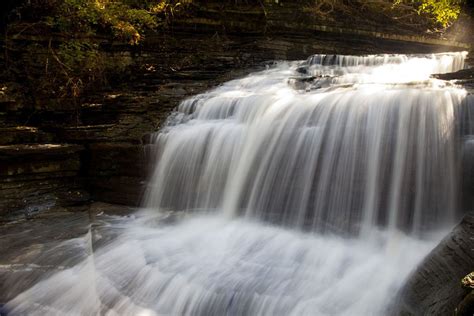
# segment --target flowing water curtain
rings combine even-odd
[[[464,68],[465,53],[410,56],[400,55],[346,56],[316,54],[303,63],[283,63],[272,69],[230,82],[214,90],[187,100],[180,105],[178,119],[157,137],[161,153],[147,197],[147,206],[170,210],[217,209],[230,215],[244,215],[303,228],[344,233],[358,232],[362,227],[383,226],[419,231],[453,219],[457,204],[458,133],[454,122],[466,91],[437,80],[430,79],[431,74],[455,71]],[[297,90],[290,81],[304,80],[306,88]]]

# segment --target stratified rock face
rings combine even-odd
[[[462,155],[462,193],[462,209],[473,209],[474,203],[474,194],[471,193],[474,192],[474,138],[470,135],[466,136],[463,142]]]
[[[87,172],[88,187],[95,193],[94,198],[101,201],[108,201],[128,205],[135,205],[139,203],[143,190],[143,181],[144,177],[143,156],[144,150],[142,146],[128,143],[98,143],[90,145],[84,162]]]
[[[393,306],[392,315],[452,315],[456,308],[466,295],[467,291],[462,286],[461,281],[474,267],[474,212],[466,215],[460,224],[433,250],[407,280],[406,284],[399,293],[398,297]]]
[[[12,213],[23,213],[27,215],[55,206],[68,206],[82,203],[89,199],[88,194],[82,189],[82,185],[77,177],[80,169],[80,152],[84,148],[79,145],[55,144],[13,144],[9,145],[0,145],[0,216],[3,212],[7,214]]]

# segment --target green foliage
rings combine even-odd
[[[56,51],[52,48],[50,51],[58,65],[62,68],[62,73],[67,84],[61,84],[62,95],[80,96],[81,91],[99,83],[103,85],[108,82],[107,77],[116,77],[125,72],[131,61],[127,59],[108,56],[99,49],[99,45],[94,42],[93,38],[84,37],[84,35],[103,35],[127,42],[131,45],[137,45],[144,37],[144,31],[148,29],[157,29],[160,25],[161,14],[167,19],[169,14],[174,12],[181,3],[171,0],[157,0],[151,1],[129,0],[55,0],[59,4],[55,12],[47,21],[51,27],[67,35],[70,39],[61,44]]]
[[[431,28],[441,26],[445,28],[451,25],[459,16],[461,12],[461,7],[466,0],[366,0],[308,0],[304,10],[311,12],[321,18],[337,19],[338,14],[342,13],[350,16],[354,11],[365,12],[370,16],[370,14],[375,15],[379,13],[390,19],[394,19],[402,24],[404,23],[412,26],[417,25],[421,26],[424,25]]]
[[[51,38],[56,38],[57,33],[66,39],[57,44],[50,40],[47,47],[38,43],[33,43],[21,49],[27,57],[26,62],[20,62],[9,65],[10,72],[18,70],[22,73],[28,73],[28,84],[30,88],[31,95],[41,98],[47,97],[76,98],[80,97],[84,91],[107,85],[111,78],[117,78],[127,73],[132,64],[130,56],[122,56],[104,52],[99,46],[100,38],[115,39],[134,45],[140,44],[144,37],[144,32],[148,29],[156,29],[160,27],[164,16],[166,21],[167,13],[179,6],[179,2],[168,0],[143,1],[139,0],[30,0],[18,10],[17,16],[21,16],[29,22],[42,27],[46,26],[51,32]],[[13,50],[15,42],[10,42],[9,45]],[[12,38],[18,34],[11,34]],[[48,35],[47,31],[41,34]]]
[[[96,0],[63,0],[54,16],[48,18],[48,23],[52,26],[63,32],[72,33],[81,33],[94,34],[97,32],[102,32],[109,33],[120,40],[124,40],[132,44],[137,44],[143,37],[143,31],[146,29],[152,29],[158,26],[155,16],[151,14],[148,10],[140,8],[134,8],[120,1]]]
[[[183,6],[179,0],[27,0],[19,4],[10,16],[11,27],[6,28],[5,56],[11,56],[6,63],[6,67],[0,72],[0,76],[4,76],[23,83],[24,96],[35,102],[45,102],[40,100],[57,100],[66,105],[78,105],[77,101],[87,92],[109,86],[132,74],[135,65],[130,53],[118,53],[108,52],[101,45],[105,40],[117,40],[134,46],[142,42],[146,30],[158,30],[167,26],[171,19]],[[19,39],[29,31],[37,40],[24,42]]]
[[[436,23],[444,27],[448,26],[454,21],[458,18],[461,11],[461,6],[464,2],[464,0],[426,0],[416,1],[412,0],[410,1],[396,0],[394,5],[399,5],[403,3],[407,3],[416,6],[418,14],[427,14],[431,16]]]
[[[448,26],[451,22],[456,20],[460,13],[462,0],[423,0],[423,1],[419,8],[420,12],[425,12],[429,13],[434,16],[437,22],[444,27]]]
[[[62,83],[59,84],[60,96],[68,96],[79,97],[83,90],[90,89],[94,86],[103,86],[107,84],[109,77],[116,77],[122,75],[132,63],[130,56],[120,56],[108,55],[104,52],[100,50],[98,44],[86,39],[72,39],[61,44],[56,51],[51,50],[51,55],[55,58],[57,63],[56,76],[62,77]]]

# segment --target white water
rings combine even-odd
[[[178,210],[201,209],[219,209],[233,217],[241,215],[281,222],[285,224],[314,230],[358,233],[361,227],[368,230],[377,225],[417,232],[453,221],[457,190],[457,142],[459,138],[455,126],[456,113],[467,92],[441,81],[430,79],[430,74],[462,69],[465,53],[454,53],[424,57],[390,56],[355,57],[341,56],[335,60],[336,65],[323,66],[314,62],[326,60],[320,56],[312,56],[304,65],[307,73],[318,76],[312,83],[295,90],[291,82],[297,81],[296,63],[281,63],[275,68],[227,83],[217,89],[183,102],[172,121],[173,125],[164,132],[157,135],[156,143],[159,149],[157,166],[147,198],[147,206],[152,208]]]
[[[183,102],[164,130],[156,136],[157,163],[146,198],[146,210],[131,218],[121,218],[95,232],[97,240],[109,235],[116,236],[79,264],[44,279],[6,305],[12,314],[53,315],[382,315],[407,275],[439,239],[439,230],[447,230],[456,218],[459,137],[456,125],[459,108],[466,92],[448,83],[430,78],[430,74],[457,70],[463,68],[464,52],[424,56],[374,56],[366,57],[340,56],[332,61],[323,56],[315,56],[303,63],[280,63],[272,68],[226,84],[216,89]],[[187,211],[184,219],[166,225],[161,219],[169,211]],[[84,250],[91,247],[81,240],[69,242]]]

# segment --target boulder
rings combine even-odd
[[[469,292],[462,285],[461,280],[474,269],[474,213],[470,213],[463,218],[460,224],[456,226],[450,234],[441,241],[439,245],[435,248],[430,253],[408,278],[405,284],[399,292],[390,310],[390,314],[395,315],[453,315],[456,309]]]

